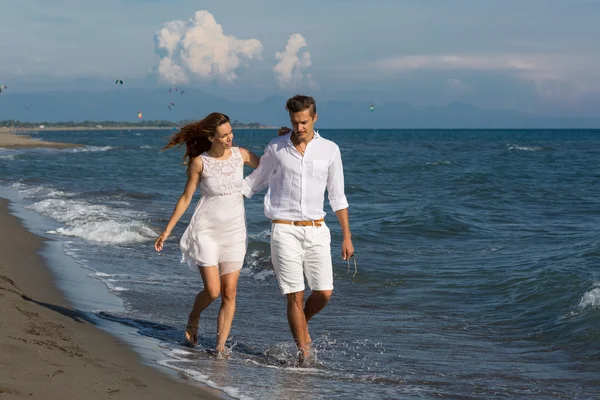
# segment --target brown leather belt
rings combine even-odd
[[[320,220],[308,221],[300,221],[278,220],[272,220],[272,223],[277,224],[283,224],[299,226],[313,226],[320,227],[324,221],[324,219],[318,219]]]

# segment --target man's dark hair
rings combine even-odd
[[[287,100],[286,105],[286,111],[293,113],[301,112],[306,110],[310,110],[311,117],[315,116],[317,111],[316,108],[316,102],[313,97],[309,96],[301,95],[295,95]]]

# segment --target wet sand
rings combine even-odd
[[[14,134],[11,129],[5,128],[0,128],[0,148],[18,149],[19,148],[51,148],[60,149],[69,148],[86,147],[80,144],[62,143],[51,142],[36,140],[25,134]]]
[[[54,284],[54,279],[43,258],[38,254],[44,240],[26,230],[18,219],[8,212],[8,200],[0,199],[0,399],[92,399],[125,399],[129,400],[168,399],[211,399],[224,398],[221,393],[204,386],[197,386],[184,381],[184,377],[179,381],[152,367],[142,364],[138,355],[114,337],[96,327],[84,314],[73,308]]]

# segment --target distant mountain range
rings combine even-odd
[[[0,96],[0,120],[43,121],[51,122],[68,121],[139,121],[137,114],[141,110],[144,120],[162,120],[177,121],[201,118],[210,112],[217,111],[228,114],[232,120],[257,121],[264,125],[279,126],[289,124],[288,116],[285,110],[285,97],[271,97],[255,103],[237,102],[193,89],[186,89],[183,94],[166,90],[123,89],[99,92],[63,91],[36,93],[17,93],[3,92]],[[585,118],[530,115],[511,110],[490,110],[459,102],[454,102],[444,106],[419,107],[405,103],[374,104],[373,112],[370,108],[371,103],[364,101],[339,101],[319,102],[317,96],[317,106],[319,114],[318,128],[340,128],[383,129],[387,128],[410,129],[459,129],[477,128],[498,129],[521,128],[600,128],[600,117]]]

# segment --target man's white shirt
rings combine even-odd
[[[244,179],[242,193],[249,198],[266,187],[269,187],[264,199],[264,208],[265,216],[270,219],[279,219],[295,221],[316,220],[325,217],[324,204],[324,194],[327,189],[330,206],[334,212],[348,208],[348,203],[345,195],[344,186],[343,166],[339,147],[333,142],[322,137],[315,130],[313,139],[308,143],[303,156],[296,150],[291,140],[291,133],[273,139],[267,146],[263,155],[260,160],[260,165],[254,172]]]

